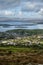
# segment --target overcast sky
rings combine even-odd
[[[31,19],[31,18],[35,19],[36,18],[41,19],[42,18],[43,20],[43,0],[0,0],[0,17],[7,17],[11,18],[9,17],[14,18],[27,18]]]

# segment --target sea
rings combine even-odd
[[[4,32],[9,30],[18,29],[43,29],[43,24],[32,23],[28,22],[24,22],[20,21],[22,22],[18,21],[13,21],[9,22],[11,21],[5,22],[7,21],[3,22],[5,21],[1,22],[0,23],[0,32]]]

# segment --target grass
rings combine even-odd
[[[1,47],[0,45],[0,65],[29,65],[27,64],[32,63],[33,65],[37,64],[36,63],[43,64],[43,49],[32,47],[25,47],[13,46],[3,46]],[[34,64],[34,63],[35,63],[35,64]]]
[[[24,48],[26,47],[22,48],[10,46],[7,47],[0,47],[0,50],[10,50],[14,52],[19,52],[23,51],[21,52],[26,51],[30,51],[32,49],[30,48]]]
[[[9,50],[13,52],[31,52],[35,51],[40,52],[38,51],[43,50],[43,48],[39,49],[41,48],[34,47],[32,46],[28,47],[24,47],[14,46],[3,46],[1,47],[0,45],[0,50],[2,50],[9,51]],[[42,47],[43,47],[43,46],[42,45]]]

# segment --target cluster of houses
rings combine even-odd
[[[11,39],[10,41],[6,40],[7,41],[4,40],[2,41],[0,41],[0,44],[7,45],[16,45],[16,43],[14,43]]]
[[[23,44],[12,42],[14,41],[8,41],[10,42],[6,41],[1,41],[0,45],[1,44],[6,45],[12,45],[16,46],[17,45],[21,45],[25,46],[32,45],[31,41],[25,42],[27,43],[21,43]]]
[[[6,42],[4,41],[0,44],[7,45],[14,45],[14,46],[19,45],[28,46],[33,44],[31,43],[33,42],[29,41],[25,43],[20,44],[19,42],[19,44],[14,42]],[[40,43],[35,43],[38,44]]]
[[[29,40],[24,43],[20,44],[22,43],[14,42],[14,38],[13,40],[9,39],[11,40],[2,40],[1,39],[0,44],[7,45],[14,45],[15,46],[21,44],[19,45],[29,46],[27,45],[32,45],[33,43],[38,44],[41,42],[39,40],[35,40],[35,42],[33,39],[33,42]],[[43,39],[43,36],[37,36],[38,39]],[[20,39],[20,38],[19,37],[19,39]],[[42,41],[42,43],[43,43],[43,42]]]

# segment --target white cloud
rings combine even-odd
[[[15,17],[18,18],[22,18],[23,16],[23,12],[21,11],[16,12],[15,10]]]
[[[11,16],[15,14],[11,11],[7,11],[6,9],[5,14],[7,16]]]
[[[35,8],[35,4],[30,2],[26,2],[25,6],[28,8],[32,9]]]
[[[39,14],[42,16],[43,14],[43,9],[42,7],[38,13]]]
[[[43,7],[43,3],[37,2],[33,2],[29,1],[31,2],[27,1],[29,2],[24,2],[22,6],[22,11],[30,12],[28,11],[33,12],[37,12]]]
[[[22,11],[19,11],[18,14],[20,17],[23,15]]]
[[[2,10],[1,12],[0,10],[0,15],[3,16],[12,16],[16,13],[15,12],[7,10]]]

